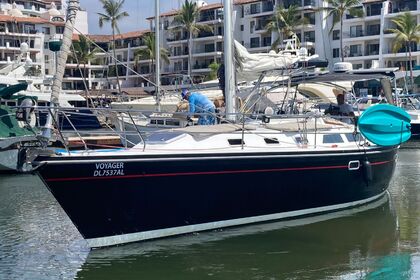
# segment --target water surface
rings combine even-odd
[[[401,150],[396,171],[387,196],[378,201],[362,207],[315,217],[291,221],[268,223],[202,233],[89,251],[86,244],[68,218],[37,177],[33,175],[0,177],[0,279],[233,279],[420,279],[420,243],[419,239],[420,217],[420,150]]]

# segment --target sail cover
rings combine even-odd
[[[242,63],[242,67],[237,69],[237,81],[251,81],[256,79],[260,76],[262,72],[288,68],[298,61],[298,58],[289,54],[265,53],[252,54],[247,51],[245,47],[240,44],[239,42],[235,41],[235,46],[236,54],[239,58]]]

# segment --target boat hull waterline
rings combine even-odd
[[[342,150],[322,152],[242,153],[230,153],[138,156],[130,155],[120,156],[44,157],[39,160],[47,163],[38,171],[43,181],[91,247],[100,247],[218,228],[321,213],[352,207],[377,199],[386,192],[396,164],[397,147],[379,147],[374,149]]]

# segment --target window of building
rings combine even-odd
[[[353,69],[359,69],[363,68],[363,65],[361,64],[353,64]]]
[[[333,33],[333,40],[339,40],[340,38],[340,30],[334,30]]]
[[[366,14],[367,16],[371,16],[380,15],[381,13],[382,3],[372,3],[374,4],[367,5],[366,8]]]
[[[264,47],[267,46],[271,46],[271,36],[267,37],[263,37],[262,39],[262,43]]]
[[[310,31],[308,32],[304,32],[304,38],[305,42],[315,42],[315,31]]]
[[[350,45],[350,57],[359,56],[363,55],[362,54],[361,49],[361,45]]]
[[[209,44],[205,44],[205,51],[206,53],[210,52],[214,52],[215,51],[215,47],[213,43]]]
[[[313,13],[305,13],[304,16],[305,20],[305,24],[308,24],[315,25],[315,13],[311,12]]]
[[[49,43],[48,42],[44,42],[44,49],[49,49]]]
[[[49,63],[49,56],[47,55],[45,55],[44,58],[45,63]]]
[[[339,48],[334,48],[333,51],[333,58],[338,58],[340,56],[340,52]]]
[[[64,26],[56,26],[56,33],[59,34],[63,34],[64,32]]]
[[[250,9],[250,13],[253,14],[259,13],[261,12],[260,5],[259,3],[254,3],[256,4],[251,4]]]
[[[250,24],[250,33],[252,34],[254,32],[255,22],[256,21],[251,21]]]
[[[360,25],[356,26],[351,26],[350,29],[350,37],[358,37],[363,36],[363,33],[362,26]]]
[[[240,30],[243,31],[244,31],[244,25],[240,25]]]
[[[260,38],[258,37],[253,37],[255,38],[251,38],[250,41],[250,47],[252,48],[256,48],[260,47]]]
[[[216,45],[216,51],[220,52],[223,51],[223,47],[222,42],[217,42]]]
[[[47,34],[51,34],[51,29],[48,27],[42,27],[42,33]]]

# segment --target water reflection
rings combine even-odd
[[[85,243],[66,215],[37,177],[30,175],[23,176],[0,176],[0,279],[73,279],[77,269],[84,261],[89,251]]]
[[[118,247],[89,251],[84,241],[66,215],[36,176],[0,176],[0,279],[117,279],[324,279],[367,279],[371,280],[420,279],[420,150],[402,150],[400,154],[394,178],[389,189],[391,200],[386,197],[374,203],[355,209],[299,220],[264,224],[139,243]]]
[[[373,263],[378,256],[386,255],[394,250],[397,238],[396,217],[390,206],[389,199],[385,197],[375,203],[355,209],[294,221],[272,223],[201,234],[152,242],[142,243],[92,251],[77,275],[80,279],[160,279],[201,279],[205,278],[232,279],[322,279],[335,276],[358,277],[366,276],[372,271],[369,263]]]

